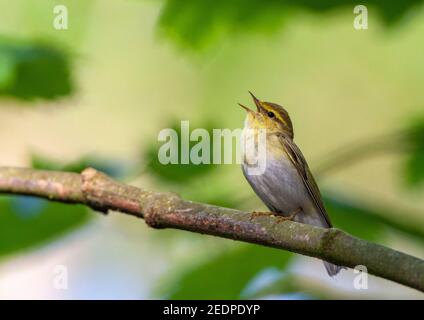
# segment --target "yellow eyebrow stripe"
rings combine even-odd
[[[286,126],[287,126],[287,122],[283,118],[278,112],[274,112],[276,115],[277,119],[281,122]]]
[[[284,118],[282,116],[279,111],[275,109],[271,106],[265,103],[263,103],[264,108],[268,111],[270,111],[274,113],[276,117],[283,125],[288,126],[288,124]]]

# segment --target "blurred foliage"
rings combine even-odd
[[[202,49],[216,42],[229,35],[244,32],[266,32],[277,31],[295,10],[304,10],[316,13],[322,13],[337,9],[344,8],[352,12],[354,7],[360,4],[364,4],[370,7],[369,9],[378,11],[386,24],[390,25],[398,21],[412,8],[423,2],[422,0],[408,0],[402,1],[390,0],[369,0],[365,3],[359,3],[354,0],[323,0],[319,1],[313,0],[269,0],[265,1],[257,0],[234,0],[230,1],[222,0],[187,0],[183,1],[173,0],[166,0],[159,21],[159,27],[161,32],[184,47],[195,49]]]
[[[89,211],[86,207],[78,205],[69,206],[65,204],[50,202],[46,200],[30,197],[20,196],[8,197],[2,196],[0,199],[0,257],[39,245],[45,243],[86,222],[89,217]]]
[[[236,0],[230,1],[220,0],[186,1],[166,0],[158,22],[159,31],[183,47],[198,50],[206,48],[234,35],[277,32],[298,11],[326,14],[332,10],[344,9],[351,13],[354,6],[361,4],[352,0],[298,0]],[[296,292],[296,284],[285,270],[295,255],[285,251],[247,244],[241,244],[232,250],[208,257],[206,261],[185,270],[173,279],[167,290],[169,298],[178,299],[229,299],[259,297],[266,295]],[[35,42],[22,42],[0,38],[0,95],[30,101],[37,99],[54,99],[70,95],[74,88],[69,57],[65,52],[51,44]],[[45,243],[90,220],[89,210],[79,205],[66,205],[32,197],[2,196],[0,200],[0,257]],[[228,207],[237,207],[240,202],[232,184],[216,174],[218,166],[212,164],[200,165],[162,165],[158,160],[158,148],[164,144],[155,142],[148,147],[143,156],[150,172],[171,189],[173,185],[188,199]],[[424,242],[424,231],[421,225],[402,219],[396,220],[390,210],[367,207],[360,199],[349,199],[337,193],[325,196],[325,202],[335,226],[356,236],[372,241],[380,241],[385,232],[390,228],[412,236],[419,241]],[[32,167],[39,169],[62,170],[80,173],[85,167],[93,167],[117,178],[125,176],[128,170],[121,164],[110,160],[87,156],[71,163],[62,163],[35,154],[32,158]],[[404,166],[404,174],[410,187],[422,186],[424,182],[424,119],[415,121],[411,128],[409,137],[413,147]],[[423,0],[390,1],[368,0],[370,12],[379,12],[384,22],[388,25],[398,22],[415,6],[422,4]],[[83,35],[84,25],[73,20],[76,26],[59,37],[65,37],[78,30]],[[180,121],[172,123],[170,127],[176,130],[180,142],[181,138]],[[205,128],[211,133],[213,126],[207,122],[198,127]],[[47,20],[41,20],[39,30],[44,30]],[[87,10],[80,10],[77,19],[81,19]],[[86,6],[88,2],[80,2],[74,6]],[[191,149],[197,142],[190,142]],[[33,8],[39,7],[34,1]]]
[[[286,297],[289,295],[297,292],[298,288],[291,274],[271,266],[272,267],[265,268],[252,278],[248,285],[245,287],[241,294],[241,298],[246,299],[252,299],[263,298],[268,296],[275,295],[281,296],[283,293]]]
[[[101,159],[96,157],[90,156],[86,156],[79,159],[75,161],[67,163],[62,163],[37,154],[33,154],[31,158],[31,167],[35,169],[51,170],[60,171],[64,171],[80,173],[85,169],[89,167],[95,168],[97,170],[101,171],[114,178],[121,178],[127,174],[128,168],[121,163],[107,159]]]
[[[166,291],[172,293],[166,298],[173,299],[236,299],[242,297],[244,291],[248,286],[251,280],[265,268],[273,267],[279,270],[284,269],[289,263],[293,255],[289,252],[279,250],[255,245],[249,245],[243,244],[235,249],[223,253],[191,269],[185,270],[183,274],[174,278],[175,280]]]
[[[11,197],[0,197],[0,257],[9,254],[45,243],[89,221],[90,215],[90,210],[84,206],[80,205],[73,205],[51,202],[47,200],[25,196],[15,196]],[[92,157],[85,157],[73,162],[66,164],[51,160],[39,155],[33,155],[32,160],[32,167],[37,169],[52,170],[60,170],[72,172],[80,172],[87,167],[92,167],[102,171],[115,178],[122,177],[125,171],[123,166],[117,163]]]
[[[237,208],[245,199],[242,197],[235,191],[233,186],[227,181],[223,181],[221,177],[217,178],[213,176],[208,176],[192,185],[188,184],[181,193],[181,188],[179,192],[182,197],[186,199],[190,199],[191,201],[207,203],[210,204],[230,208]]]
[[[374,241],[380,238],[386,229],[384,223],[380,219],[379,215],[367,208],[361,207],[355,202],[351,202],[341,197],[332,196],[324,198],[326,208],[330,214],[334,226],[347,232],[353,235],[370,241]]]
[[[0,38],[0,95],[14,97],[23,100],[31,100],[39,98],[50,100],[71,94],[73,90],[73,85],[71,79],[70,63],[67,55],[61,50],[49,44],[18,42]]]
[[[324,201],[327,209],[331,216],[332,220],[334,226],[347,232],[355,236],[371,241],[377,241],[390,228],[394,230],[399,231],[419,241],[424,242],[424,230],[423,226],[401,219],[397,220],[389,217],[396,216],[397,213],[389,214],[392,210],[386,208],[382,209],[376,209],[364,206],[363,201],[349,199],[339,194],[324,195]]]
[[[180,121],[173,121],[168,128],[175,131],[178,137],[178,141],[173,141],[172,146],[178,150],[178,164],[161,164],[158,157],[160,147],[169,141],[164,142],[156,141],[149,146],[144,154],[145,163],[148,163],[148,167],[151,173],[164,182],[186,184],[196,178],[198,178],[212,171],[217,166],[212,164],[201,164],[197,165],[192,163],[186,164],[181,164],[181,141],[182,135]],[[212,131],[214,127],[213,125],[206,123],[198,127],[201,128],[205,128],[208,132],[210,137],[212,137]],[[190,141],[189,148],[191,150],[193,146],[197,144],[197,141]],[[214,150],[211,139],[210,149],[211,153],[210,155],[212,158]]]
[[[411,187],[418,187],[424,185],[424,117],[417,117],[412,123],[408,131],[408,139],[409,143],[412,147],[411,153],[408,156],[405,165],[404,173],[406,180],[407,184]]]

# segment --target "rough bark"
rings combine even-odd
[[[91,168],[86,169],[80,174],[65,172],[47,171],[8,167],[0,167],[0,193],[28,195],[36,196],[55,201],[84,204],[97,211],[105,212],[112,210],[143,218],[148,225],[155,228],[175,228],[278,248],[322,259],[342,266],[353,267],[360,265],[366,266],[369,273],[406,285],[424,292],[424,261],[401,252],[354,237],[338,229],[326,229],[289,221],[280,222],[278,217],[254,215],[246,212],[183,200],[176,194],[147,191],[115,181],[104,174]]]

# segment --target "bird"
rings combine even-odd
[[[271,212],[267,213],[275,215],[283,220],[289,220],[326,228],[333,228],[330,218],[325,208],[319,188],[301,151],[294,141],[294,134],[292,122],[288,113],[282,106],[275,103],[261,101],[249,91],[256,106],[256,112],[239,103],[242,108],[246,110],[247,114],[242,132],[242,139],[244,150],[241,163],[243,174],[254,191]],[[328,275],[332,277],[339,273],[342,267],[323,260]],[[258,152],[259,136],[260,131],[265,132],[265,146],[263,152]],[[264,169],[259,173],[252,170],[261,160],[265,164]]]

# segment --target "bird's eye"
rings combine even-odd
[[[267,113],[268,117],[273,118],[275,117],[275,114],[273,112],[269,112]]]

